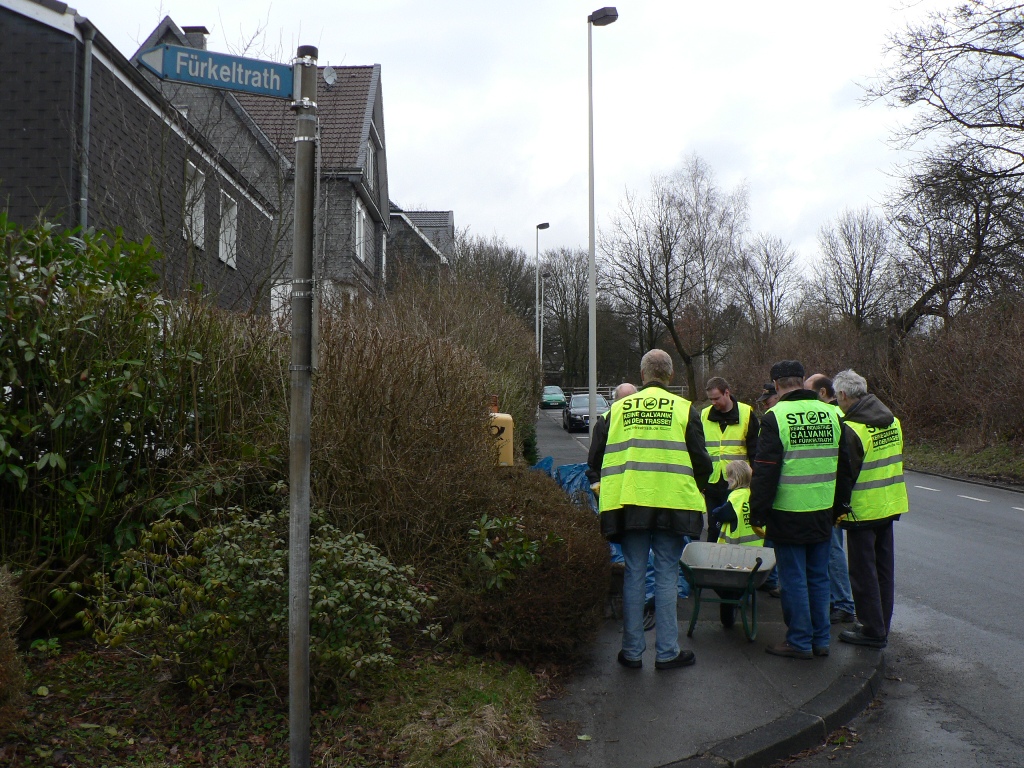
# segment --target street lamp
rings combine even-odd
[[[547,271],[542,274],[543,280],[541,284],[540,303],[540,332],[539,337],[540,363],[542,379],[542,384],[544,374],[543,359],[544,337],[544,293],[546,285],[546,279],[551,276],[551,272]]]
[[[539,260],[539,231],[550,227],[549,223],[545,222],[536,225],[536,248],[535,252],[536,258],[535,281],[535,340],[536,350],[539,360],[541,355],[540,332],[541,327],[540,312],[540,283]]]
[[[589,355],[589,426],[592,434],[596,421],[597,344],[596,339],[596,279],[595,234],[593,108],[592,45],[592,27],[609,25],[617,20],[618,14],[614,7],[604,7],[588,15],[588,99],[589,121],[589,331],[588,335]]]

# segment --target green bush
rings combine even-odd
[[[598,518],[588,506],[574,503],[552,479],[534,470],[510,469],[493,488],[486,507],[504,510],[504,514],[518,521],[508,547],[512,554],[503,559],[514,563],[514,577],[481,589],[479,570],[471,567],[467,572],[467,587],[458,605],[457,618],[465,639],[474,646],[492,651],[535,659],[577,660],[587,647],[601,621],[609,583],[610,561],[608,547],[600,533]],[[534,553],[526,554],[528,542],[537,546]]]
[[[236,683],[285,682],[280,676],[287,669],[288,629],[288,514],[271,511],[250,519],[238,508],[226,510],[224,522],[190,534],[180,521],[160,520],[143,534],[139,547],[125,552],[112,578],[101,572],[95,576],[99,594],[81,617],[98,641],[114,646],[127,644],[149,655],[155,664],[169,663],[194,691],[222,690]],[[416,626],[433,599],[412,583],[413,569],[393,565],[359,534],[344,534],[315,514],[311,525],[310,571],[310,655],[312,676],[316,684],[336,684],[365,670],[393,663],[392,632]]]
[[[287,342],[271,331],[270,320],[218,312],[198,302],[168,301],[159,295],[154,265],[161,256],[146,243],[134,244],[114,235],[59,231],[48,223],[32,229],[18,229],[0,214],[0,315],[0,510],[0,557],[22,570],[30,636],[47,626],[66,627],[76,609],[70,598],[54,603],[48,591],[82,577],[135,542],[141,528],[164,515],[196,516],[203,503],[216,496],[222,506],[242,500],[279,475],[287,437]]]
[[[550,532],[540,539],[532,539],[526,535],[522,518],[516,517],[489,518],[485,513],[475,527],[470,529],[469,536],[474,545],[468,576],[471,582],[476,582],[478,591],[482,593],[493,589],[500,590],[521,571],[540,562],[542,546],[550,547],[563,542],[558,536]]]

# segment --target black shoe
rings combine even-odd
[[[781,590],[778,586],[772,587],[768,587],[763,585],[760,587],[758,587],[758,591],[766,592],[770,596],[776,598],[780,598],[781,594]]]
[[[642,659],[637,659],[633,660],[626,658],[620,649],[617,658],[618,663],[623,666],[630,669],[638,669],[642,668]]]
[[[863,630],[845,630],[839,633],[839,640],[847,643],[879,649],[884,649],[887,645],[887,639],[872,637],[863,633]]]
[[[735,622],[735,612],[736,606],[727,604],[720,604],[720,617],[722,625],[726,628],[731,628]]]
[[[766,652],[770,654],[785,657],[806,660],[812,659],[812,651],[803,651],[792,646],[787,642],[784,641],[776,645],[766,647]]]
[[[842,609],[832,609],[830,616],[830,624],[845,623],[851,623],[855,621],[855,614]]]
[[[692,651],[686,650],[681,650],[677,656],[672,659],[662,661],[656,660],[655,665],[658,670],[672,669],[689,666],[695,664],[695,655]]]
[[[828,657],[830,653],[829,646],[812,646],[812,652],[813,656],[818,657]]]

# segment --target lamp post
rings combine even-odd
[[[589,360],[589,427],[592,435],[596,420],[597,345],[596,340],[596,278],[595,233],[594,170],[592,44],[592,27],[609,25],[617,20],[618,14],[614,7],[604,7],[588,15],[588,100],[589,122],[589,329],[588,338]]]
[[[540,283],[539,260],[539,231],[550,227],[549,223],[545,222],[536,225],[535,235],[536,233],[535,254],[536,258],[535,277],[535,342],[537,354],[542,366],[540,336],[541,331],[540,306]]]
[[[540,363],[542,379],[542,384],[544,375],[543,360],[544,338],[544,293],[546,286],[546,279],[550,277],[552,273],[545,271],[542,276],[540,299],[540,332],[539,337]]]

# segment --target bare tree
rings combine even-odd
[[[728,195],[716,185],[711,167],[695,155],[670,176],[654,176],[646,199],[628,191],[612,223],[611,232],[602,238],[602,249],[609,263],[618,301],[636,307],[641,324],[645,315],[656,319],[673,344],[684,365],[690,397],[696,397],[696,363],[706,355],[712,364],[723,352],[737,324],[739,313],[728,297],[722,277],[730,260],[737,254],[746,219],[747,201],[744,187]]]
[[[543,253],[542,269],[546,274],[544,299],[545,345],[548,350],[555,349],[562,362],[563,370],[563,384],[572,387],[586,382],[588,375],[588,321],[589,317],[588,278],[588,253],[581,249],[558,248]]]
[[[1024,193],[1020,179],[985,172],[978,176],[955,153],[942,159],[932,158],[921,173],[907,180],[899,196],[894,200],[892,217],[901,247],[898,262],[899,304],[890,323],[892,341],[900,343],[924,317],[938,318],[946,328],[959,313],[989,304],[1001,296],[1018,291],[1024,265]]]
[[[686,225],[684,229],[684,248],[689,258],[697,289],[689,304],[689,322],[678,330],[683,343],[694,349],[694,357],[705,357],[708,370],[722,358],[738,324],[739,316],[738,308],[731,302],[724,277],[731,263],[740,255],[748,218],[748,192],[743,184],[729,194],[717,186],[711,166],[694,154],[677,173],[677,202]],[[691,398],[697,392],[691,387]]]
[[[519,317],[532,326],[535,309],[535,265],[522,249],[509,245],[505,239],[495,235],[488,237],[471,234],[468,229],[461,229],[456,232],[454,251],[449,259],[453,278],[460,281],[476,281],[483,288],[493,293]]]
[[[786,323],[790,307],[801,282],[794,266],[795,255],[788,244],[777,237],[766,233],[759,233],[744,249],[730,270],[734,294],[743,308],[746,320],[750,330],[754,362],[766,365],[772,354],[773,342]]]
[[[892,262],[889,230],[886,221],[867,208],[855,211],[846,209],[832,222],[821,227],[819,234],[820,259],[816,265],[810,287],[810,300],[821,305],[829,315],[849,320],[859,330],[882,323],[892,308],[895,288],[891,271]]]
[[[968,146],[971,150],[963,159],[988,157],[992,167],[977,166],[975,172],[1024,173],[1024,5],[996,0],[962,0],[951,9],[931,13],[926,20],[892,35],[888,50],[890,62],[866,96],[867,100],[882,100],[900,107],[915,107],[915,118],[896,138],[909,143],[937,135],[945,142]]]

